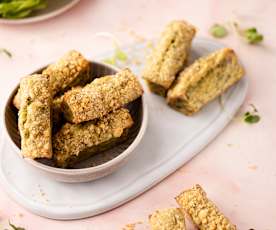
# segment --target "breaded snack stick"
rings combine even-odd
[[[56,62],[50,65],[44,70],[43,69],[43,74],[48,75],[51,77],[52,92],[54,96],[61,93],[66,91],[74,86],[80,86],[85,84],[92,80],[92,78],[90,75],[90,65],[89,61],[84,58],[78,51],[71,50]],[[14,96],[13,103],[18,110],[20,106],[20,93],[18,88],[18,93]]]
[[[180,207],[188,213],[196,226],[201,230],[215,230],[219,229],[224,230],[236,230],[236,226],[231,223],[218,209],[213,202],[208,199],[205,192],[200,185],[195,185],[194,187],[181,193],[181,194],[176,197],[176,200]]]
[[[184,230],[186,229],[185,224],[185,219],[181,209],[177,208],[168,208],[170,209],[159,210],[155,211],[152,215],[149,216],[149,220],[151,228],[151,230]]]
[[[177,110],[187,115],[191,115],[197,112],[205,105],[223,93],[231,86],[242,78],[244,74],[244,70],[238,62],[237,57],[232,49],[224,48],[208,55],[208,56],[201,58],[196,61],[182,72],[180,74],[173,87],[168,91],[167,98],[168,104]]]
[[[191,45],[192,40],[195,35],[196,31],[195,27],[184,21],[172,21],[164,30],[158,43],[152,54],[148,59],[145,68],[143,72],[143,77],[148,83],[150,90],[155,93],[160,95],[165,96],[166,92],[169,88],[175,79],[178,72],[183,68],[185,63],[187,60]]]
[[[21,137],[21,152],[24,157],[28,157],[33,159],[38,158],[52,158],[51,130],[51,104],[52,96],[50,86],[50,77],[39,74],[36,74],[23,78],[20,83],[20,95],[21,93],[19,116],[19,129]]]
[[[127,109],[121,108],[105,116],[97,121],[93,121],[85,122],[80,124],[76,124],[66,123],[58,132],[53,138],[54,157],[58,166],[63,168],[72,166],[76,162],[85,159],[98,152],[103,151],[113,146],[122,140],[124,140],[128,129],[133,125],[133,121],[129,112]]]
[[[90,76],[90,65],[89,61],[84,58],[78,51],[71,50],[56,62],[48,66],[43,72],[51,77],[52,90],[54,97],[58,93],[63,92],[74,86],[79,85],[83,85],[92,80]]]
[[[63,95],[59,96],[58,96],[53,99],[52,102],[51,109],[52,107],[52,119],[53,129],[56,129],[59,125],[62,117],[62,113],[61,106],[63,98]],[[19,111],[20,107],[20,89],[19,87],[17,94],[14,96],[13,100],[13,104]]]
[[[78,123],[91,120],[102,117],[108,113],[125,105],[141,96],[143,94],[143,90],[138,80],[134,74],[128,69],[124,69],[116,74],[95,79],[93,82],[87,85],[82,89],[71,90],[65,94],[62,106],[63,111],[67,120],[73,123]]]

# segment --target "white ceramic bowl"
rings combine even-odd
[[[128,104],[127,106],[135,122],[135,126],[131,128],[129,137],[126,141],[105,152],[96,154],[89,159],[77,165],[76,168],[70,169],[62,169],[51,166],[51,162],[34,160],[26,158],[23,158],[20,152],[20,137],[18,129],[18,110],[12,105],[12,100],[18,89],[18,85],[10,95],[5,108],[4,117],[4,124],[6,129],[6,133],[15,150],[22,159],[22,163],[25,161],[32,166],[46,175],[58,181],[74,183],[91,181],[103,177],[112,173],[118,169],[127,162],[133,151],[137,146],[141,140],[145,132],[148,119],[148,113],[146,104],[143,96]],[[92,76],[99,77],[116,73],[118,69],[112,66],[97,62],[91,62]],[[42,68],[33,73],[39,73],[44,68]]]

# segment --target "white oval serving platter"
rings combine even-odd
[[[163,98],[149,93],[145,86],[145,98],[148,105],[149,113],[148,127],[145,135],[128,163],[117,172],[109,176],[89,183],[69,184],[58,182],[45,177],[21,159],[6,140],[8,137],[1,138],[0,173],[0,179],[2,186],[15,201],[30,211],[38,215],[54,219],[77,219],[92,216],[112,209],[136,197],[150,188],[172,173],[197,154],[219,134],[231,120],[244,101],[247,89],[247,78],[245,77],[222,96],[223,106],[216,99],[193,117],[187,117],[175,111],[167,106]],[[212,40],[196,38],[193,44],[191,59],[206,54],[224,46]],[[146,47],[146,43],[127,47],[126,52],[131,56],[143,60]],[[139,75],[142,66],[130,65],[131,69]],[[102,56],[99,60],[112,55],[112,52]]]

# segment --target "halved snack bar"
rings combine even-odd
[[[169,209],[159,210],[155,211],[154,213],[149,216],[149,220],[151,228],[151,230],[184,230],[186,229],[185,222],[184,214],[182,212],[180,208],[167,208]]]
[[[167,97],[167,101],[170,106],[187,115],[191,115],[197,112],[205,105],[220,95],[244,76],[244,70],[239,63],[236,55],[232,49],[224,48],[208,55],[208,56],[201,58],[196,61],[182,72],[180,74],[176,81],[176,82],[168,92]]]
[[[87,85],[81,89],[72,90],[66,93],[65,94],[62,106],[63,111],[67,120],[73,123],[78,123],[91,120],[102,117],[108,113],[125,105],[141,96],[143,94],[143,90],[138,80],[134,74],[128,69],[124,69],[116,74],[95,79],[93,82]]]
[[[33,159],[38,158],[52,158],[51,130],[51,105],[52,97],[50,85],[50,77],[47,75],[35,74],[30,76],[23,78],[20,83],[20,91],[21,99],[20,97],[19,123],[19,128],[21,139],[21,152],[24,157],[28,157]]]
[[[75,124],[67,123],[63,126],[53,138],[54,158],[58,166],[64,168],[68,167],[72,167],[77,161],[83,160],[98,152],[100,152],[108,149],[126,139],[129,128],[133,125],[133,121],[129,112],[127,109],[122,108],[108,114],[102,118],[96,121],[90,121],[79,124]]]
[[[160,95],[165,96],[166,92],[169,88],[175,79],[178,72],[182,69],[184,65],[187,60],[191,45],[192,40],[195,35],[196,31],[195,27],[184,21],[173,21],[166,27],[162,34],[159,42],[154,50],[152,54],[148,59],[145,68],[143,72],[143,77],[148,83],[150,90],[155,93]]]
[[[194,187],[181,193],[181,194],[176,197],[176,201],[180,206],[191,218],[196,226],[201,230],[211,230],[215,229],[232,230],[236,230],[236,226],[231,223],[228,218],[223,215],[218,209],[214,203],[208,199],[206,194],[204,190],[202,189],[200,185],[195,185]]]
[[[48,66],[43,72],[51,77],[52,90],[54,97],[58,93],[64,92],[74,86],[79,85],[83,85],[87,83],[92,80],[90,74],[90,65],[89,61],[84,58],[81,53],[72,49],[56,62]]]

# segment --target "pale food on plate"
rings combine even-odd
[[[196,30],[194,26],[185,21],[173,21],[169,23],[163,32],[159,41],[156,47],[152,53],[148,58],[142,75],[147,82],[149,87],[152,92],[160,95],[165,96],[168,89],[169,89],[176,77],[178,72],[182,69],[187,61],[192,41],[196,33]]]
[[[191,65],[185,69],[180,74],[173,86],[169,90],[167,96],[167,101],[170,106],[179,111],[187,115],[191,115],[199,111],[204,106],[227,90],[231,86],[241,79],[244,75],[244,68],[239,64],[238,59],[234,51],[228,48],[224,48],[212,53],[205,57],[202,57],[197,60]]]

